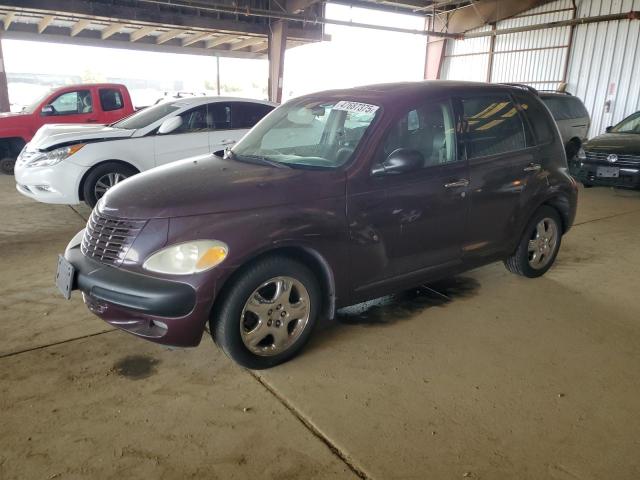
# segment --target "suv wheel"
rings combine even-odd
[[[92,209],[100,199],[108,190],[121,181],[138,173],[134,168],[119,163],[109,162],[100,165],[89,172],[85,180],[83,186],[83,192],[84,200]]]
[[[14,173],[14,168],[16,159],[11,157],[5,157],[1,159],[0,160],[0,171],[5,174],[9,175],[13,175]]]
[[[210,330],[214,340],[230,358],[246,368],[255,369],[264,369],[283,363],[296,355],[308,340],[316,322],[319,308],[320,290],[316,277],[305,265],[283,256],[278,256],[264,259],[250,266],[232,285],[214,312],[210,321]]]
[[[556,210],[551,207],[543,206],[534,215],[527,226],[515,253],[504,261],[506,267],[510,272],[530,278],[538,277],[544,274],[553,264],[557,255],[561,242],[562,231],[560,218]]]

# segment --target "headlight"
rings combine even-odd
[[[581,161],[586,160],[586,154],[584,149],[582,148],[580,148],[576,154],[578,159],[579,160]]]
[[[201,272],[212,268],[220,264],[226,257],[228,253],[228,248],[226,244],[220,241],[208,240],[199,240],[174,245],[163,249],[150,256],[143,264],[143,268],[150,271],[167,274],[184,275]]]
[[[52,166],[71,156],[85,146],[85,144],[78,144],[60,148],[47,152],[37,153],[27,160],[26,167],[33,167]]]

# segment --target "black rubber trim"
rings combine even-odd
[[[166,317],[181,317],[191,312],[195,306],[196,300],[196,292],[192,287],[184,283],[165,280],[130,272],[101,264],[83,255],[78,247],[68,249],[64,256],[74,267],[76,271],[76,277],[72,289],[81,291],[96,299],[129,309],[150,315]]]

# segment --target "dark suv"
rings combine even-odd
[[[215,342],[234,360],[249,368],[267,368],[291,358],[307,341],[318,317],[333,317],[335,309],[501,260],[511,272],[532,278],[544,274],[554,262],[563,235],[571,227],[576,210],[577,184],[568,174],[563,145],[548,109],[528,89],[499,85],[439,81],[380,85],[318,93],[292,100],[273,111],[222,157],[212,155],[188,159],[151,170],[120,183],[103,197],[93,212],[85,230],[78,233],[59,260],[57,285],[68,298],[72,289],[80,289],[89,309],[112,325],[154,342],[179,346],[197,346],[208,321]]]

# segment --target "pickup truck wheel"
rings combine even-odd
[[[515,253],[504,261],[506,268],[513,273],[531,278],[542,276],[551,267],[554,262],[560,247],[562,233],[561,220],[556,210],[551,207],[542,206],[534,215],[527,226]]]
[[[9,175],[13,175],[14,173],[14,167],[16,159],[11,157],[5,157],[1,159],[0,160],[0,171],[5,174]]]
[[[234,282],[221,300],[221,304],[215,309],[210,322],[210,330],[214,340],[230,358],[246,368],[255,369],[269,368],[287,361],[297,354],[308,340],[315,325],[319,310],[320,290],[316,276],[305,265],[284,256],[276,256],[263,259],[248,267]]]
[[[92,209],[106,192],[115,185],[127,178],[138,173],[134,168],[118,163],[112,162],[102,164],[91,170],[85,179],[83,186],[84,200]]]

